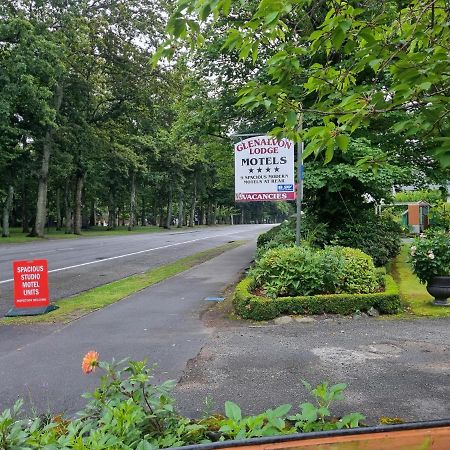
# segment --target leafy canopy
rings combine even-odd
[[[232,25],[222,49],[228,52],[236,52],[242,61],[257,62],[263,55],[268,77],[266,81],[251,81],[241,89],[239,104],[248,108],[262,107],[268,110],[279,124],[273,131],[276,135],[284,135],[297,141],[302,138],[308,141],[304,156],[325,152],[325,161],[331,161],[335,148],[345,152],[349,142],[349,136],[359,128],[368,126],[372,120],[395,111],[404,112],[391,121],[391,129],[405,137],[432,142],[432,153],[446,166],[450,165],[449,111],[450,75],[448,68],[450,45],[449,9],[446,0],[415,0],[404,2],[387,1],[382,3],[370,0],[363,3],[343,0],[317,2],[310,0],[260,0],[252,14],[239,14],[239,2],[230,0],[180,0],[167,25],[168,41],[156,52],[155,59],[173,56],[179,46],[188,42],[193,48],[203,44],[202,23],[209,23],[225,16]],[[296,130],[299,113],[311,113],[321,118],[320,123],[300,133]]]

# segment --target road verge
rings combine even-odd
[[[233,241],[217,247],[182,258],[174,262],[160,266],[144,273],[134,275],[88,290],[77,295],[62,299],[57,302],[59,309],[44,315],[36,316],[8,318],[0,318],[0,325],[19,325],[39,323],[67,323],[121,300],[139,291],[180,273],[209,260],[227,251],[242,245],[246,241]]]

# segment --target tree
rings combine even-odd
[[[223,48],[228,51],[236,52],[241,60],[251,59],[255,63],[265,63],[267,78],[248,82],[241,90],[238,104],[247,108],[264,107],[279,124],[272,132],[278,136],[283,135],[297,140],[304,139],[308,141],[304,156],[325,152],[325,163],[332,159],[335,149],[347,150],[350,135],[360,128],[368,127],[375,118],[385,117],[394,111],[404,112],[403,117],[391,116],[390,128],[404,137],[416,139],[427,144],[432,143],[431,153],[445,166],[450,166],[449,108],[450,76],[448,69],[450,39],[448,3],[444,0],[414,0],[403,2],[381,2],[367,1],[362,8],[357,2],[338,0],[318,2],[282,0],[278,1],[260,0],[250,16],[245,8],[241,16],[238,2],[227,0],[180,0],[168,23],[169,40],[158,51],[155,59],[165,56],[172,56],[179,45],[188,41],[191,46],[198,46],[203,44],[202,29],[195,17],[204,22],[226,17],[232,25]],[[307,123],[307,128],[300,134],[297,129],[298,116],[307,112],[320,119],[319,124]]]

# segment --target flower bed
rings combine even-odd
[[[367,311],[372,307],[378,309],[380,313],[393,314],[401,311],[403,306],[399,294],[397,285],[391,276],[385,274],[385,291],[366,294],[336,294],[270,298],[253,294],[251,291],[255,282],[252,277],[247,277],[237,285],[233,301],[234,308],[237,314],[245,319],[260,320],[269,320],[285,314],[319,314],[328,313],[348,315],[359,311],[363,312]]]

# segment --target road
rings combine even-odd
[[[254,255],[256,238],[247,243],[224,253],[202,264],[134,294],[126,299],[71,322],[67,325],[61,323],[38,325],[0,326],[0,411],[13,405],[17,397],[24,398],[27,411],[73,414],[85,405],[85,400],[80,397],[81,393],[92,390],[98,385],[101,370],[89,376],[82,374],[80,363],[84,354],[91,349],[96,349],[104,360],[128,358],[138,360],[147,359],[150,364],[156,363],[155,382],[180,378],[188,361],[197,355],[213,330],[204,325],[201,319],[202,314],[213,304],[205,298],[221,295],[227,286],[236,282],[242,272],[250,263]],[[238,235],[246,236],[247,231]]]
[[[91,237],[63,240],[51,240],[26,244],[13,244],[0,247],[0,316],[4,315],[13,303],[12,260],[48,259],[51,299],[55,300],[67,297],[97,286],[135,274],[217,246],[233,240],[249,239],[272,227],[274,225],[238,225],[236,226],[218,226],[188,231],[177,231],[105,237]]]

